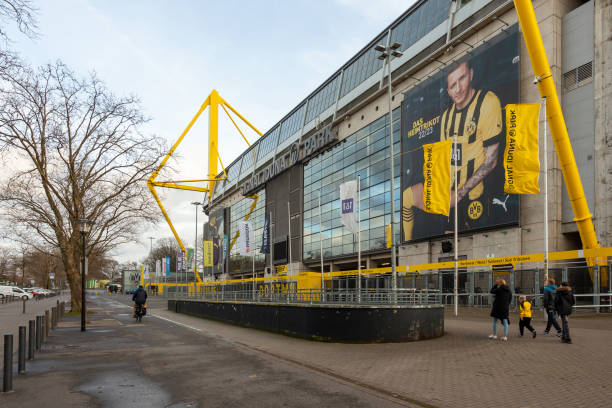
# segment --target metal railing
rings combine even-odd
[[[266,303],[311,304],[333,304],[352,305],[356,304],[369,305],[399,305],[408,306],[441,305],[443,296],[436,291],[408,289],[362,289],[360,292],[354,289],[330,289],[326,290],[314,289],[297,289],[288,291],[272,292],[245,290],[229,290],[209,292],[189,293],[174,292],[164,296],[171,300],[210,301],[249,302]]]
[[[453,305],[455,296],[451,293],[440,293],[436,290],[422,290],[410,288],[395,289],[363,289],[359,292],[354,288],[342,289],[337,288],[324,290],[316,289],[299,289],[285,290],[276,292],[244,290],[225,290],[206,292],[178,292],[166,293],[162,296],[171,300],[207,301],[249,302],[264,303],[291,303],[298,304],[389,305],[419,306],[424,305]],[[602,293],[600,294],[575,294],[577,304],[573,307],[577,310],[589,309],[597,312],[612,312],[612,293]],[[468,307],[485,308],[491,307],[494,297],[491,293],[459,293],[459,305]],[[518,293],[513,295],[511,307],[518,310],[518,297],[524,296],[533,303],[534,309],[540,309],[543,303],[541,294]]]

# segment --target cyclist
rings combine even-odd
[[[133,295],[132,299],[134,302],[134,306],[133,317],[136,317],[136,312],[138,305],[142,307],[146,302],[147,297],[147,293],[144,289],[142,285],[140,285]]]

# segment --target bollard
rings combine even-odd
[[[29,320],[29,328],[28,349],[28,359],[30,360],[34,359],[35,349],[35,321],[33,320]]]
[[[45,313],[45,344],[47,340],[47,339],[49,335],[50,327],[50,314],[49,310],[46,310]]]
[[[52,320],[51,329],[55,330],[57,323],[57,309],[56,307],[52,307]]]
[[[13,334],[4,334],[4,359],[3,382],[3,392],[8,392],[12,390],[12,376],[13,372],[12,367],[13,341]]]
[[[26,326],[19,326],[19,333],[18,356],[18,374],[25,374],[26,345]]]
[[[26,299],[24,299],[26,298],[22,299],[23,306],[22,307],[22,314],[25,314],[26,312]]]
[[[41,349],[42,333],[42,316],[36,316],[36,330],[35,341],[36,351],[38,351]]]
[[[47,312],[46,310],[44,315],[42,315],[42,330],[41,343],[44,344],[47,342],[48,324],[47,320],[48,314],[48,310]]]

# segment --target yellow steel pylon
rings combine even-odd
[[[223,109],[246,143],[250,146],[249,142],[240,128],[228,111],[230,110],[261,137],[262,133],[220,96],[217,91],[213,89],[211,93],[206,99],[198,111],[156,169],[151,175],[147,181],[147,185],[161,210],[167,222],[170,227],[177,242],[184,253],[186,252],[185,248],[172,223],[154,187],[159,187],[202,192],[207,193],[210,201],[216,182],[226,180],[227,178],[227,173],[219,154],[218,145],[219,117],[219,105]],[[209,149],[208,178],[195,180],[173,180],[157,181],[156,178],[183,139],[207,107],[209,107]],[[197,183],[200,182],[208,182],[208,187],[201,187],[182,184],[185,183]],[[218,164],[220,164],[223,171],[222,176],[218,177]],[[198,282],[203,282],[194,269],[194,273]]]
[[[532,3],[528,0],[514,0],[515,6],[536,80],[541,97],[546,99],[546,118],[550,126],[551,135],[553,140],[570,200],[575,216],[574,220],[577,226],[582,243],[584,249],[600,248],[592,220],[592,215],[589,210],[581,180],[556,90],[549,63],[546,54]],[[607,267],[602,269],[600,278],[603,282],[607,282]],[[587,258],[588,266],[594,266],[598,263],[592,259]]]

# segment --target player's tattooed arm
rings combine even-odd
[[[458,200],[459,201],[477,185],[497,166],[499,143],[495,143],[495,144],[485,147],[485,161],[457,192]]]

